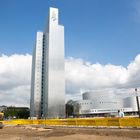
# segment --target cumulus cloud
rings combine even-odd
[[[127,68],[128,70],[128,77],[127,84],[130,88],[130,86],[133,87],[139,87],[140,85],[140,55],[137,55],[134,61],[133,61],[129,64]]]
[[[103,65],[98,63],[94,64],[85,61],[81,59],[69,58],[68,57],[65,61],[66,89],[66,95],[67,99],[73,98],[78,100],[81,96],[81,92],[88,91],[92,90],[101,91],[105,94],[107,92],[112,92],[117,93],[124,94],[129,91],[130,92],[132,92],[132,88],[140,87],[140,55],[137,55],[135,59],[126,67],[120,66],[116,66],[111,64]],[[0,105],[4,105],[25,106],[29,106],[30,96],[30,90],[31,68],[31,64],[32,56],[28,54],[24,55],[23,55],[13,54],[15,55],[8,56],[4,55],[0,56]]]
[[[76,59],[70,58],[66,60],[66,79],[67,87],[70,88],[70,86],[75,87],[75,89],[79,90],[79,88],[88,89],[113,87],[121,83],[125,83],[128,76],[127,71],[127,69],[121,66],[115,66],[110,64],[106,65],[102,65],[98,63],[96,64],[90,64],[89,62],[85,62],[85,61],[81,59]]]
[[[8,56],[4,55],[0,56],[0,105],[9,105],[22,106],[26,106],[29,104],[30,90],[31,69],[31,64],[32,56],[28,54],[24,55],[23,55],[13,54],[15,55]]]
[[[140,55],[137,55],[136,57],[126,68],[122,66],[117,66],[110,64],[104,65],[98,64],[100,63],[92,64],[89,62],[85,62],[84,60],[80,59],[68,58],[66,61],[66,85],[67,93],[69,94],[73,94],[85,91],[91,90],[95,90],[95,91],[103,89],[108,89],[108,92],[112,91],[116,93],[121,93],[132,92],[132,88],[136,88],[140,87]]]

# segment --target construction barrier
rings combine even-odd
[[[50,119],[42,120],[44,119],[40,120],[24,120],[26,119],[9,120],[3,121],[3,124],[8,125],[18,125],[18,124],[20,125],[39,124],[55,126],[84,126],[88,127],[86,126],[97,127],[140,127],[140,119],[138,118],[72,118],[70,119]]]

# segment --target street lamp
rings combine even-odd
[[[140,119],[140,108],[139,103],[139,99],[137,91],[137,88],[135,88],[136,99],[137,103],[138,113]]]

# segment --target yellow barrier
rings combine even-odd
[[[37,124],[51,125],[55,125],[72,126],[86,126],[101,127],[99,126],[104,127],[113,127],[111,126],[120,127],[140,127],[140,119],[138,118],[73,118],[69,119],[54,119],[38,120],[24,120],[26,119],[11,120],[3,121],[3,124],[9,125],[13,125],[22,124],[20,125]]]

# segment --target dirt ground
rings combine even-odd
[[[127,129],[105,128],[78,128],[56,127],[38,126],[28,126],[30,125],[25,126],[21,125],[23,126],[6,126],[2,129],[0,129],[0,140],[41,140],[90,140],[132,140],[140,140],[140,129]]]

